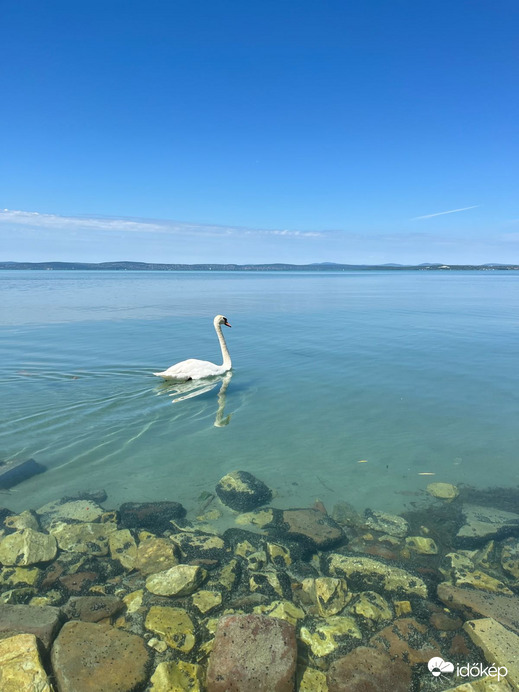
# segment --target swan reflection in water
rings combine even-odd
[[[165,383],[159,387],[158,394],[165,394],[172,398],[172,403],[176,403],[205,394],[215,388],[221,383],[217,398],[218,405],[214,422],[214,427],[223,427],[229,424],[232,414],[224,415],[224,410],[226,402],[226,392],[232,376],[232,372],[228,371],[223,375],[206,380],[192,380],[185,382]]]

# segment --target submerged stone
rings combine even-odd
[[[150,661],[150,655],[143,638],[104,624],[75,621],[65,624],[53,645],[51,658],[59,692],[88,692],[100,690],[104,692],[131,692],[144,686],[148,677],[147,673]]]
[[[430,538],[419,536],[414,536],[412,537],[407,537],[405,541],[407,547],[411,550],[420,554],[429,555],[434,555],[438,554],[438,548],[434,540]]]
[[[36,514],[30,510],[24,510],[22,513],[5,517],[4,522],[6,527],[16,530],[20,530],[29,528],[39,532],[40,528]]]
[[[519,536],[519,514],[505,511],[490,507],[466,504],[462,508],[464,523],[458,532],[456,538],[457,542],[460,547],[474,548],[479,546],[494,538],[505,538],[511,536]]]
[[[514,579],[519,580],[519,539],[515,538],[511,538],[504,541],[502,545],[501,560],[501,564],[504,570],[511,575]]]
[[[301,584],[302,592],[302,601],[307,604],[311,604],[313,608],[308,609],[308,612],[320,615],[325,617],[337,614],[344,609],[351,597],[348,591],[347,583],[344,579],[331,577],[320,577],[316,578],[307,578],[303,580]]]
[[[382,596],[375,592],[371,591],[365,591],[358,594],[353,603],[348,609],[349,610],[366,621],[372,626],[386,620],[392,620],[393,616],[393,612],[390,605]]]
[[[441,647],[430,635],[427,627],[413,618],[402,618],[396,620],[373,636],[370,641],[370,646],[388,653],[392,659],[398,659],[412,665],[427,663],[432,657],[441,655]]]
[[[124,607],[124,602],[114,596],[80,596],[70,598],[63,610],[69,619],[77,619],[86,622],[96,622],[113,616],[121,611]]]
[[[401,597],[415,595],[423,598],[427,598],[427,588],[422,579],[400,568],[393,567],[372,558],[342,555],[337,553],[333,553],[328,556],[327,565],[330,575],[345,577],[354,591],[377,590],[384,590]]]
[[[186,560],[221,560],[225,553],[225,543],[219,536],[211,534],[205,534],[185,532],[180,532],[172,535],[170,538],[174,545],[179,549]]]
[[[121,525],[125,528],[145,528],[160,533],[172,528],[171,521],[183,518],[186,514],[186,510],[180,503],[169,501],[153,502],[138,503],[130,502],[122,504],[119,509]]]
[[[193,648],[195,644],[195,628],[193,623],[187,612],[183,609],[163,606],[152,606],[147,615],[145,622],[145,627],[150,630],[161,636],[171,648],[178,650],[183,653],[189,653]]]
[[[0,543],[0,562],[7,566],[28,566],[43,562],[49,562],[55,558],[57,551],[57,547],[55,538],[49,535],[27,528],[9,535],[4,538]]]
[[[519,599],[515,596],[510,596],[494,594],[469,588],[460,588],[446,582],[438,584],[437,592],[439,598],[447,607],[459,610],[467,617],[473,617],[478,615],[482,617],[495,619],[509,629],[519,634]]]
[[[42,472],[46,471],[46,467],[32,459],[18,460],[0,461],[0,489],[10,488],[27,479]]]
[[[345,535],[341,527],[329,516],[314,508],[284,510],[282,514],[282,523],[273,533],[298,541],[310,550],[325,550],[345,541]]]
[[[301,674],[298,674],[298,687],[297,685],[298,692],[328,692],[328,687],[325,674],[315,668],[305,667]]]
[[[286,621],[293,625],[296,625],[298,620],[305,618],[305,612],[290,601],[284,600],[278,600],[270,603],[271,604],[260,605],[253,608],[254,613],[266,615],[270,617],[278,618]]]
[[[406,536],[409,530],[408,522],[402,517],[378,511],[366,510],[365,515],[365,525],[371,530],[397,537],[402,538]]]
[[[0,572],[0,586],[3,587],[34,586],[39,582],[43,573],[42,570],[36,567],[5,567]]]
[[[39,607],[31,605],[0,605],[0,639],[23,633],[36,635],[48,651],[50,646],[61,626],[63,619],[59,608],[49,606]]]
[[[247,615],[230,615],[222,617],[218,623],[213,647],[209,660],[206,683],[207,692],[225,692],[229,690],[254,690],[254,692],[294,692],[297,651],[294,627],[285,621],[256,614]]]
[[[436,482],[427,485],[426,490],[429,494],[436,498],[451,501],[459,495],[459,491],[457,487],[453,485],[448,483]]]
[[[189,663],[182,661],[168,661],[159,664],[151,678],[152,686],[150,692],[201,692],[201,669],[199,665]]]
[[[515,689],[519,688],[519,636],[503,627],[500,623],[490,618],[467,621],[463,627],[475,645],[483,651],[487,664],[507,670],[506,679]]]
[[[362,646],[355,649],[345,656],[333,662],[327,674],[328,692],[408,692],[411,688],[411,668],[400,661],[395,661],[385,652],[369,647]]]
[[[54,520],[72,520],[76,522],[93,522],[99,519],[105,510],[95,502],[84,500],[80,500],[64,502],[58,500],[49,503],[38,509],[36,514],[41,515],[42,524],[46,527]]]
[[[148,537],[140,542],[137,548],[134,564],[134,568],[138,570],[144,576],[166,570],[178,564],[177,549],[175,545],[167,538]]]
[[[198,565],[183,565],[177,565],[169,569],[149,576],[146,581],[146,588],[151,592],[157,595],[168,596],[182,596],[190,594],[197,589],[200,584],[207,578],[207,572]]]
[[[95,523],[68,524],[59,522],[49,525],[49,531],[55,538],[60,548],[64,551],[82,553],[95,556],[104,556],[108,555],[109,549],[109,536],[117,530],[116,525],[110,522],[105,524]]]
[[[33,634],[20,634],[0,641],[0,689],[4,692],[53,692],[39,656],[37,639]]]
[[[358,640],[362,639],[362,633],[353,617],[349,616],[333,616],[325,619],[313,619],[306,622],[305,626],[301,626],[299,636],[302,641],[309,646],[314,656],[319,657],[328,655],[336,650],[338,646],[346,641]]]
[[[272,492],[267,485],[248,472],[238,470],[225,475],[217,484],[215,489],[218,496],[222,503],[234,510],[242,512],[247,512],[269,502],[272,498]]]
[[[119,531],[115,531],[109,535],[109,542],[110,554],[112,558],[120,562],[125,569],[130,570],[134,567],[137,557],[137,546],[134,538],[128,529],[124,529]]]
[[[241,569],[238,560],[233,559],[221,568],[218,579],[218,583],[226,590],[231,591],[236,584],[239,578]]]
[[[207,590],[198,590],[192,597],[193,605],[202,613],[208,613],[222,604],[222,596],[219,592]]]

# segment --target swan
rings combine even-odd
[[[161,372],[155,372],[154,375],[163,379],[183,382],[221,375],[231,370],[232,366],[231,360],[224,337],[222,333],[221,325],[231,327],[227,320],[227,318],[221,315],[217,315],[213,321],[220,345],[223,359],[223,364],[219,365],[206,361],[195,359],[189,359],[178,363]]]

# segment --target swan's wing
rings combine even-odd
[[[222,366],[218,366],[211,362],[194,359],[188,359],[172,366],[163,372],[153,373],[154,375],[168,379],[180,381],[185,381],[191,379],[200,379],[206,377],[216,376],[222,374]]]

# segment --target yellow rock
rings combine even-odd
[[[513,592],[502,582],[479,570],[475,570],[462,575],[458,575],[454,580],[455,586],[463,586],[467,585],[477,589],[494,593],[509,595],[513,595]]]
[[[268,509],[264,510],[259,510],[240,514],[236,518],[234,522],[240,525],[254,525],[261,528],[273,522],[274,517],[274,513],[272,509]]]
[[[283,566],[287,567],[291,565],[293,561],[289,550],[283,546],[273,543],[268,542],[266,545],[268,555],[271,562],[276,565]]]
[[[381,596],[375,592],[369,591],[365,591],[360,593],[353,604],[349,609],[357,615],[373,623],[377,623],[386,620],[391,620],[394,616],[391,608],[387,601]]]
[[[21,634],[0,641],[0,689],[4,692],[52,692],[44,669],[39,656],[37,640],[33,634]]]
[[[125,569],[130,570],[134,567],[137,557],[137,545],[131,533],[128,529],[123,529],[112,533],[109,537],[109,545],[111,557],[119,562]]]
[[[18,588],[12,589],[0,593],[0,603],[11,604],[22,604],[26,603],[27,599],[32,597],[36,594],[36,590],[31,587],[22,587]]]
[[[107,555],[109,551],[108,543],[109,535],[117,530],[117,526],[111,522],[103,524],[98,523],[67,524],[60,521],[52,524],[49,528],[49,531],[55,538],[60,548],[65,551],[71,552],[84,553],[88,555],[101,556]]]
[[[519,579],[519,540],[515,538],[504,540],[501,555],[501,562],[503,569],[516,579]]]
[[[427,587],[422,579],[400,568],[390,566],[375,559],[357,556],[348,556],[335,553],[330,553],[328,563],[331,574],[347,578],[352,577],[357,581],[366,583],[366,590],[378,586],[390,592],[395,592],[399,595],[410,594],[419,596],[423,598],[427,598]]]
[[[239,573],[239,564],[236,559],[232,559],[221,569],[218,582],[227,590],[232,590],[234,587],[237,581]]]
[[[307,667],[302,674],[298,688],[299,692],[328,692],[328,688],[326,680],[326,676],[322,671]]]
[[[239,556],[246,558],[250,554],[256,552],[256,548],[248,541],[245,540],[237,544],[235,548],[234,553]]]
[[[309,646],[314,656],[319,657],[328,655],[338,647],[341,639],[346,638],[362,639],[362,634],[354,619],[346,616],[333,616],[325,620],[321,620],[308,627],[301,627],[300,632],[300,639]]]
[[[182,596],[191,594],[207,578],[207,572],[198,565],[189,565],[181,564],[170,568],[170,569],[149,575],[146,581],[146,588],[154,594],[165,596]]]
[[[301,619],[305,617],[305,612],[290,601],[282,600],[278,600],[266,605],[262,605],[254,607],[253,612],[260,614],[264,614],[270,617],[282,619],[293,625],[297,625],[297,620]]]
[[[267,561],[267,556],[264,550],[260,550],[246,556],[247,563],[247,567],[250,572],[259,571],[265,568]]]
[[[403,615],[410,614],[412,611],[412,607],[410,601],[394,601],[393,604],[395,611],[396,616],[399,617]]]
[[[169,539],[159,538],[153,536],[141,541],[137,548],[137,552],[134,564],[135,569],[139,570],[144,576],[166,570],[178,564],[177,552],[177,548]]]
[[[123,597],[123,601],[126,605],[127,609],[127,613],[131,614],[135,612],[142,606],[144,591],[145,590],[141,589],[130,593]]]
[[[207,590],[198,590],[192,597],[192,601],[196,608],[202,613],[207,613],[222,604],[222,597],[219,592]]]
[[[143,530],[138,533],[138,538],[139,542],[143,542],[149,539],[153,538],[157,538],[157,536],[149,531]]]
[[[265,587],[265,579],[277,595],[283,598],[283,588],[276,573],[277,572],[259,572],[251,575],[249,579],[249,588],[251,592],[260,591]]]
[[[222,517],[222,512],[218,509],[214,508],[196,517],[200,521],[208,522],[215,521]]]
[[[10,586],[15,587],[19,585],[23,585],[34,586],[38,581],[42,573],[42,570],[36,567],[6,567],[0,571],[0,586]]]
[[[149,611],[145,621],[145,627],[150,630],[161,636],[170,647],[178,650],[184,653],[190,652],[195,644],[195,630],[193,622],[185,610],[177,608],[158,606],[152,606]]]
[[[187,551],[207,551],[222,550],[226,547],[224,541],[217,535],[199,535],[188,532],[184,532],[171,535],[170,539],[185,555]]]
[[[168,661],[159,664],[151,678],[152,687],[150,692],[201,692],[202,688],[200,682],[200,666],[181,661]]]
[[[459,495],[459,491],[457,487],[451,484],[447,483],[436,482],[427,485],[426,490],[430,495],[437,498],[446,500],[451,501]]]
[[[419,536],[414,536],[412,537],[407,537],[405,540],[407,547],[411,550],[416,552],[420,554],[430,555],[434,555],[438,554],[438,547],[433,539]]]
[[[345,607],[351,597],[347,592],[347,584],[345,580],[340,578],[324,577],[317,578],[307,578],[302,581],[302,589],[307,595],[312,603],[315,604],[317,613],[325,617],[337,614]]]
[[[492,618],[484,618],[465,622],[463,629],[467,632],[473,643],[482,650],[487,663],[493,666],[507,669],[506,681],[515,689],[519,689],[519,636],[509,630]]]
[[[16,565],[22,567],[53,560],[56,555],[57,551],[56,539],[52,536],[35,530],[31,528],[25,528],[7,536],[0,542],[0,562],[5,566]]]
[[[36,531],[40,529],[38,521],[31,511],[25,509],[21,514],[9,516],[4,519],[4,525],[12,529],[19,530],[30,528]]]

